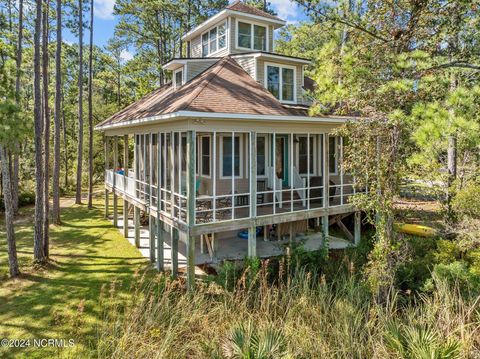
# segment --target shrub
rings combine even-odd
[[[453,201],[453,207],[456,212],[461,215],[476,218],[480,218],[480,185],[472,183],[461,189],[457,193]]]

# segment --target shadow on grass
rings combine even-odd
[[[149,264],[135,248],[107,221],[102,218],[103,214],[99,207],[89,211],[85,206],[75,206],[62,211],[62,226],[52,226],[50,239],[51,244],[49,265],[44,268],[32,268],[33,231],[30,223],[17,228],[17,240],[19,261],[23,275],[19,280],[1,280],[8,273],[7,254],[0,252],[0,337],[21,338],[80,338],[87,342],[82,345],[89,346],[88,341],[95,339],[95,324],[101,317],[98,306],[98,300],[103,287],[115,282],[116,294],[121,297],[128,294],[136,271],[141,272],[150,268]],[[4,235],[0,234],[0,246],[6,246]],[[47,352],[42,350],[37,357],[45,357]],[[37,353],[33,350],[28,357],[36,357]],[[13,354],[0,352],[0,356]]]

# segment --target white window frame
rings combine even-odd
[[[213,55],[228,48],[229,32],[227,19],[223,21],[205,31],[200,35],[200,53],[202,58],[208,57]],[[203,53],[203,35],[207,33],[209,34],[211,30],[215,29],[216,27],[216,34],[217,50],[213,52],[210,52],[210,41],[211,43],[210,35],[208,35],[208,52],[205,56]],[[225,27],[225,46],[221,48],[219,46],[219,40],[218,42],[219,36],[218,27],[222,25],[226,26]]]
[[[236,18],[236,33],[235,31],[236,37],[235,41],[236,47],[237,49],[248,50],[259,51],[263,51],[268,52],[269,50],[269,26],[265,24],[258,22]],[[239,34],[239,22],[246,23],[244,24],[249,24],[251,28],[251,46],[250,48],[244,47],[239,46],[239,40],[238,42]],[[253,25],[255,25],[263,27],[266,29],[266,43],[265,50],[260,50],[254,49],[254,29]]]
[[[258,175],[258,172],[257,174],[257,178],[267,178],[267,168],[269,164],[270,153],[269,152],[269,136],[266,134],[257,134],[257,140],[259,137],[263,137],[265,140],[265,174],[263,175]]]
[[[207,178],[211,178],[212,172],[212,137],[209,133],[204,135],[198,135],[198,149],[197,153],[198,159],[198,164],[197,175],[200,177]],[[203,174],[203,150],[202,139],[205,137],[209,138],[209,144],[210,152],[209,156],[210,168],[210,174],[208,175]]]
[[[313,139],[314,140],[310,142],[310,150],[314,149],[313,150],[313,168],[309,169],[314,171],[309,175],[311,176],[315,176],[317,172],[318,164],[317,159],[318,155],[317,144],[317,138],[315,134],[310,134],[310,135]],[[296,147],[296,159],[297,169],[301,177],[308,177],[308,173],[300,173],[300,156],[299,151],[300,147],[299,142]],[[301,135],[296,135],[300,142],[300,138],[308,138],[307,134],[299,134]]]
[[[186,83],[186,72],[184,71],[184,67],[181,67],[173,72],[173,78],[174,88],[176,89],[180,87]],[[179,86],[176,81],[176,74],[180,72],[182,72],[182,84]]]
[[[333,172],[330,171],[330,141],[328,144],[329,148],[328,157],[328,171],[329,175],[338,175],[339,159],[339,140],[338,136],[329,136],[329,142],[331,137],[332,138],[334,139],[335,154],[334,159],[335,157],[335,171]]]
[[[297,103],[297,70],[296,66],[286,65],[277,63],[269,62],[264,62],[264,86],[268,91],[268,66],[275,67],[279,67],[279,102],[293,104]],[[283,81],[282,68],[291,69],[293,70],[293,100],[283,100],[283,92],[282,94]]]
[[[239,143],[239,152],[240,150],[239,159],[239,175],[234,178],[239,179],[243,178],[243,161],[244,163],[243,138],[244,136],[240,133],[234,135],[235,138],[238,137],[240,142]],[[233,177],[231,176],[224,176],[223,173],[223,138],[225,137],[230,138],[233,136],[229,135],[223,134],[219,136],[220,141],[219,141],[220,148],[219,146],[220,159],[219,163],[220,171],[219,176],[220,174],[220,179],[230,179]],[[234,159],[231,160],[234,161]],[[234,175],[234,173],[231,174]]]

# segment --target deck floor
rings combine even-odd
[[[198,237],[195,244],[195,265],[212,264],[216,264],[224,260],[243,260],[247,255],[248,248],[247,244],[248,240],[237,236],[238,231],[232,231],[225,237],[215,239],[217,248],[215,258],[210,258],[205,245],[205,253],[201,253],[200,248],[200,240]],[[262,235],[257,237],[257,256],[261,258],[266,258],[281,255],[285,253],[286,246],[290,243],[289,239],[279,240],[264,240]],[[299,236],[293,241],[304,241],[304,249],[311,251],[319,249],[323,244],[322,234],[318,233],[314,233],[307,236]],[[149,239],[149,230],[147,225],[140,228],[140,248],[138,248],[142,255],[146,258],[150,258]],[[329,247],[332,249],[344,249],[353,245],[350,241],[332,236],[329,240]],[[186,256],[186,245],[180,235],[179,244],[178,262],[179,269],[185,268],[187,263]],[[171,269],[172,254],[169,236],[166,237],[164,244],[164,265],[166,269]],[[127,240],[134,246],[134,225],[133,220],[129,219],[129,225],[128,236]],[[121,215],[118,219],[118,229],[123,235],[123,220]],[[205,274],[198,266],[196,269],[197,274]]]

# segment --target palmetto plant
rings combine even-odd
[[[384,336],[387,348],[402,358],[409,359],[449,359],[460,358],[460,343],[455,340],[441,338],[433,328],[426,326],[404,326],[392,321],[387,324],[387,327]]]
[[[285,339],[282,332],[275,328],[271,324],[264,328],[258,329],[250,321],[246,324],[241,324],[235,327],[223,344],[223,353],[226,358],[247,359],[269,359],[284,358],[286,355],[286,350]]]

